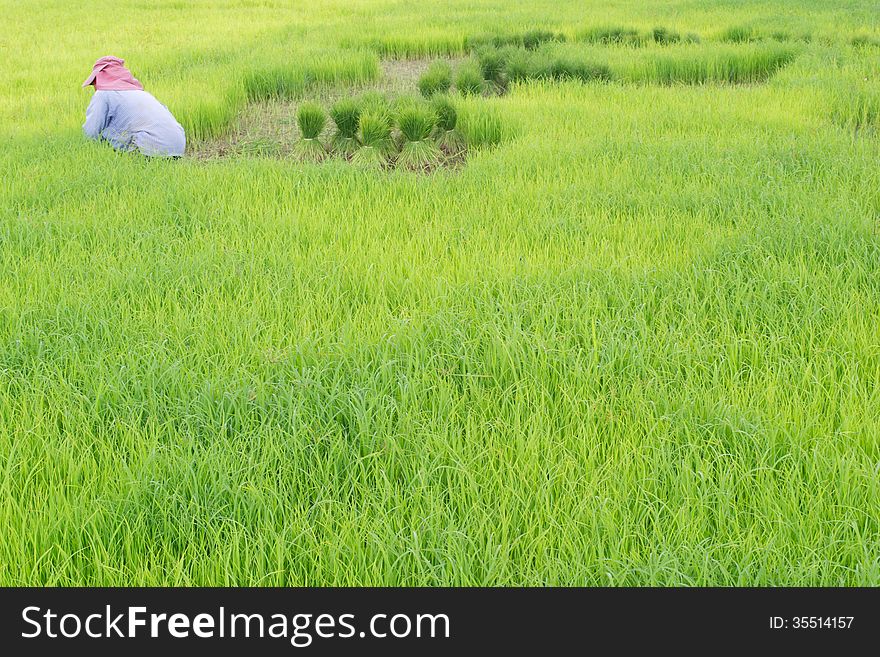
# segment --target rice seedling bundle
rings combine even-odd
[[[585,82],[596,81],[606,81],[612,79],[612,73],[608,65],[583,60],[569,56],[555,55],[547,58],[540,62],[534,72],[537,77],[559,80],[573,79]]]
[[[528,50],[534,50],[545,43],[553,41],[565,41],[565,35],[545,30],[536,29],[525,32],[522,36],[522,46]]]
[[[461,94],[466,96],[473,95],[479,95],[483,93],[485,85],[482,73],[478,64],[472,61],[463,63],[459,68],[456,75],[455,82],[456,87]]]
[[[447,93],[450,89],[452,85],[452,73],[451,68],[448,62],[441,61],[437,61],[430,64],[428,68],[418,81],[418,87],[422,95],[426,97],[430,97],[439,93]]]
[[[679,42],[681,39],[680,33],[665,27],[655,27],[652,31],[652,37],[654,42],[661,45],[671,44]]]
[[[357,100],[360,107],[361,113],[368,112],[390,114],[391,110],[390,104],[388,98],[377,90],[371,90],[362,94]]]
[[[759,37],[756,32],[752,27],[746,26],[733,26],[726,29],[721,33],[720,38],[721,41],[733,43],[742,43],[755,40]]]
[[[331,107],[330,114],[336,126],[336,132],[332,138],[333,149],[338,153],[347,157],[353,154],[358,148],[357,136],[361,107],[355,99],[346,98],[338,101]]]
[[[397,123],[402,139],[402,145],[396,161],[399,166],[413,170],[423,170],[437,165],[442,155],[438,145],[431,139],[437,127],[437,116],[431,106],[422,102],[416,103],[405,103],[398,112]]]
[[[326,149],[320,139],[321,134],[326,126],[326,115],[322,106],[312,102],[303,102],[297,110],[297,123],[302,136],[296,147],[297,152],[305,159],[322,159],[326,154]]]
[[[504,51],[494,47],[486,47],[477,51],[477,57],[483,79],[491,83],[498,89],[503,89],[506,84],[505,65]]]
[[[580,35],[581,40],[593,43],[608,45],[619,45],[623,44],[634,45],[641,45],[644,41],[638,30],[633,28],[618,26],[600,26],[585,30]]]
[[[505,55],[505,74],[508,82],[513,82],[525,80],[530,78],[537,77],[536,72],[535,61],[539,56],[533,53],[519,49],[513,49]]]
[[[447,154],[460,153],[465,147],[465,140],[457,128],[458,116],[454,105],[448,96],[435,96],[432,101],[432,106],[437,119],[437,124],[435,135],[438,147]]]
[[[388,112],[380,108],[368,108],[361,111],[359,122],[359,138],[360,146],[351,158],[352,163],[365,167],[381,167],[387,164],[394,150],[394,146],[391,133],[392,123]]]
[[[872,36],[864,34],[858,34],[850,39],[850,44],[855,48],[859,49],[880,48],[880,36]]]

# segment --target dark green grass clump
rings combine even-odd
[[[502,49],[492,46],[479,49],[476,54],[482,77],[487,82],[497,91],[501,92],[506,88],[507,82],[507,78],[505,70],[506,62],[505,51],[508,49]]]
[[[537,77],[555,80],[578,80],[583,82],[602,81],[612,80],[612,72],[606,64],[592,62],[569,56],[556,56],[540,63],[534,70]]]
[[[850,44],[855,48],[859,49],[880,48],[880,37],[875,37],[864,34],[860,34],[855,36],[850,40]]]
[[[505,55],[505,72],[508,82],[512,82],[521,81],[537,77],[536,71],[537,67],[535,63],[538,58],[533,54],[527,51],[520,49],[511,49]]]
[[[758,40],[759,36],[754,28],[747,26],[733,26],[724,30],[719,37],[719,41],[731,43],[744,43]]]
[[[297,111],[297,121],[301,136],[296,148],[298,153],[305,159],[322,159],[326,154],[326,149],[320,139],[321,134],[326,126],[326,115],[322,106],[312,102],[304,102]]]
[[[442,154],[436,143],[431,140],[437,126],[437,116],[432,108],[423,102],[411,102],[404,102],[398,112],[397,123],[401,138],[401,148],[396,161],[399,166],[412,170],[425,170],[435,167],[440,161]]]
[[[611,70],[606,64],[596,62],[572,52],[558,52],[552,48],[542,48],[536,51],[530,51],[523,48],[509,46],[501,48],[484,47],[477,54],[481,69],[481,73],[494,90],[503,92],[509,83],[531,79],[598,81],[607,81],[613,77]]]
[[[812,35],[809,33],[803,33],[799,35],[790,33],[782,30],[775,30],[769,34],[769,39],[776,42],[782,43],[793,42],[810,43],[812,40]]]
[[[474,51],[486,46],[493,46],[497,48],[512,46],[533,50],[548,42],[563,42],[567,39],[564,34],[544,29],[533,29],[520,33],[485,36],[466,39],[467,50]]]
[[[553,42],[565,42],[565,35],[545,30],[536,30],[526,31],[522,36],[522,46],[528,50],[534,50],[546,43]]]
[[[677,43],[681,40],[681,35],[676,31],[661,26],[653,28],[652,33],[652,37],[654,42],[661,45],[665,45]]]
[[[446,62],[442,61],[434,61],[428,68],[418,81],[418,86],[419,90],[423,96],[428,97],[438,94],[447,93],[450,89],[452,85],[452,73],[450,65]]]
[[[639,46],[645,44],[645,38],[641,35],[637,29],[619,26],[598,26],[583,31],[579,36],[580,40],[592,43],[606,45],[628,45]]]
[[[448,155],[458,154],[465,149],[465,140],[457,128],[458,116],[454,105],[448,96],[437,95],[432,100],[432,106],[437,120],[437,124],[434,136],[440,149]]]
[[[459,67],[456,75],[455,84],[458,90],[461,94],[466,96],[473,95],[481,95],[485,88],[484,79],[479,65],[475,62],[466,62]]]
[[[353,99],[347,98],[336,102],[330,110],[330,114],[336,126],[336,132],[333,137],[333,150],[345,157],[351,156],[358,148],[357,134],[361,110],[360,104]]]

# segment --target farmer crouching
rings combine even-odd
[[[95,92],[87,109],[83,130],[88,138],[97,140],[104,139],[121,152],[137,150],[148,156],[178,157],[184,155],[185,145],[184,130],[166,107],[157,101],[125,67],[123,59],[107,56],[97,60],[91,74],[82,86],[94,85]]]

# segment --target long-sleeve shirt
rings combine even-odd
[[[94,94],[86,112],[86,120],[83,127],[86,136],[92,139],[105,139],[116,149],[124,151],[138,150],[147,156],[180,156],[184,154],[185,146],[184,130],[174,118],[170,111],[149,93],[141,90],[97,90]]]

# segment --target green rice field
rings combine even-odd
[[[586,1],[400,0],[122,0],[116,3],[0,0],[6,28],[0,35],[0,547],[1,585],[465,585],[711,586],[880,585],[880,14],[874,1],[692,0]],[[84,139],[81,126],[92,91],[80,87],[98,56],[117,55],[186,128],[189,155],[179,160],[150,159]],[[330,139],[333,103],[367,94],[415,107],[399,127],[408,146],[375,146],[376,165],[299,145],[298,113],[313,119],[315,140]],[[420,95],[446,86],[467,154],[443,166]],[[346,147],[365,149],[360,131]]]

